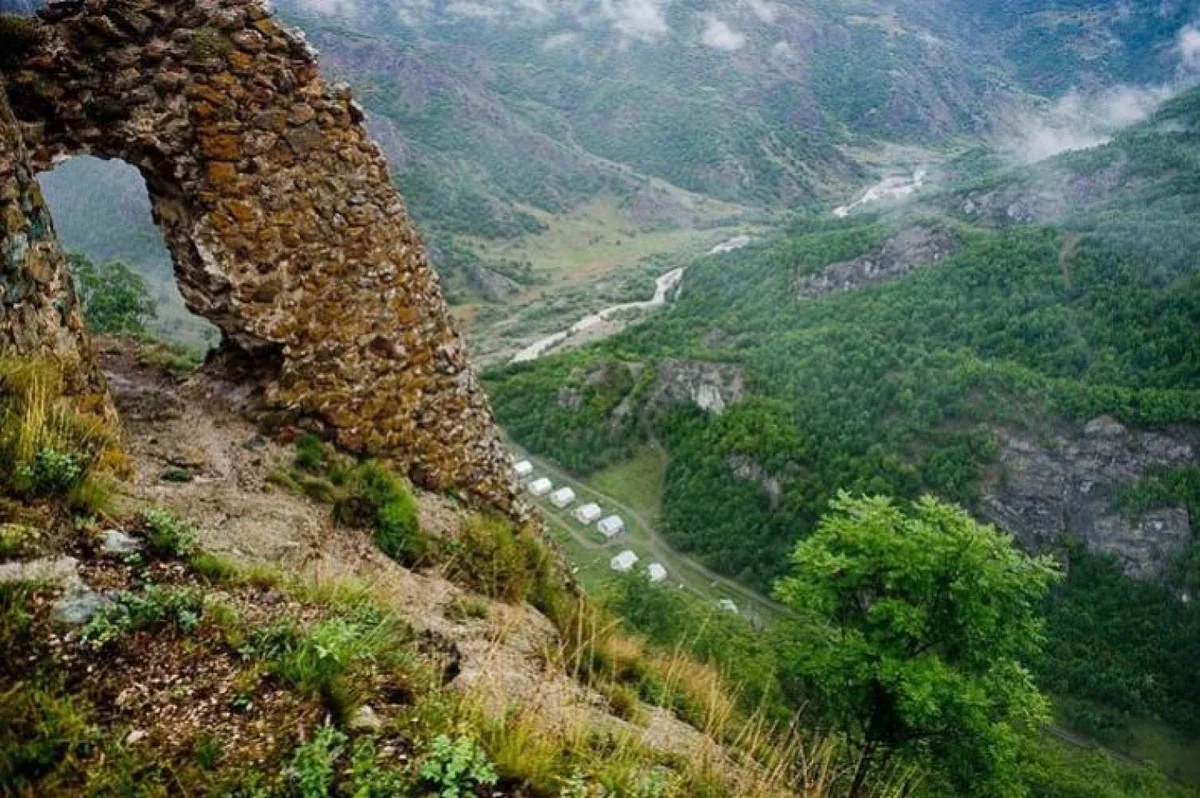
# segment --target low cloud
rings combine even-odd
[[[736,51],[740,49],[746,44],[747,38],[744,34],[733,29],[723,21],[710,15],[706,22],[706,26],[701,38],[705,45],[712,48],[728,52]]]
[[[1180,31],[1177,40],[1177,49],[1184,69],[1195,72],[1200,72],[1200,27],[1194,24],[1185,27]]]
[[[574,32],[564,32],[549,36],[542,42],[542,49],[547,52],[561,50],[570,48],[576,45],[579,41],[580,35]]]
[[[758,19],[762,22],[769,24],[774,23],[777,17],[778,9],[774,3],[767,0],[744,0]]]
[[[1089,94],[1072,89],[1047,112],[1036,115],[1030,114],[1009,121],[1008,128],[1013,131],[1000,145],[1019,162],[1031,163],[1047,159],[1064,152],[1098,146],[1108,142],[1118,131],[1148,119],[1161,104],[1200,80],[1200,27],[1194,24],[1183,27],[1177,35],[1174,50],[1179,66],[1176,79],[1171,83],[1160,86],[1138,86],[1122,85]]]
[[[1177,92],[1175,87],[1136,87],[1125,85],[1087,95],[1074,89],[1058,101],[1047,114],[1026,116],[1015,121],[1015,133],[1001,146],[1018,160],[1027,163],[1037,162],[1068,151],[1094,147],[1106,143],[1120,130],[1147,119],[1160,104]]]
[[[622,39],[645,42],[656,42],[671,32],[665,17],[663,0],[601,0],[600,8],[603,15]]]

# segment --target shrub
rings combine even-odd
[[[0,14],[0,65],[8,66],[16,64],[19,60],[23,56],[39,43],[42,38],[42,32],[37,22],[30,18],[7,14]]]
[[[203,351],[168,342],[141,337],[137,358],[139,365],[160,369],[179,379],[185,378],[195,372],[204,361],[205,355]]]
[[[197,29],[194,33],[190,45],[190,53],[192,57],[200,60],[223,57],[228,54],[232,48],[230,41],[217,29],[208,26]]]
[[[453,571],[455,578],[487,596],[511,602],[523,601],[531,597],[539,586],[554,579],[552,555],[534,536],[518,533],[510,522],[497,516],[476,515],[466,521],[457,537],[450,545]]]
[[[195,550],[199,533],[194,526],[161,509],[149,509],[142,512],[142,519],[145,525],[144,537],[150,551],[160,556],[173,557],[187,557]]]
[[[496,785],[498,777],[487,755],[472,738],[460,736],[452,740],[448,735],[440,735],[434,740],[431,752],[421,769],[421,778],[429,786],[435,788],[441,798],[458,798],[468,795],[478,787]]]
[[[344,498],[335,505],[335,518],[341,523],[373,529],[374,541],[381,551],[397,562],[406,565],[414,564],[427,553],[428,543],[420,534],[416,503],[401,481],[378,462],[366,461],[352,470],[347,481]]]
[[[299,795],[303,798],[328,798],[332,793],[333,782],[336,773],[335,766],[344,749],[347,740],[346,735],[334,728],[326,726],[318,729],[311,740],[297,748],[292,761],[292,767]]]
[[[360,608],[355,618],[335,617],[319,622],[304,633],[291,624],[268,627],[256,633],[241,653],[251,656],[256,655],[268,660],[270,670],[280,679],[304,693],[320,698],[340,718],[348,718],[358,706],[369,687],[369,679],[358,678],[373,670],[397,672],[408,665],[407,630],[392,616]]]
[[[326,445],[317,434],[307,433],[298,439],[295,444],[296,453],[294,463],[296,468],[309,472],[318,472],[326,469],[329,464],[329,453]]]
[[[140,593],[123,593],[114,602],[103,607],[91,618],[81,633],[81,641],[94,649],[99,649],[127,634],[141,629],[171,627],[183,632],[193,631],[199,626],[203,611],[203,594],[195,588],[170,588],[159,586],[150,586]]]
[[[18,683],[6,692],[0,693],[0,784],[5,785],[5,794],[24,795],[35,786],[41,776],[54,770],[61,761],[76,754],[88,740],[89,728],[86,717],[71,699],[27,681]]]

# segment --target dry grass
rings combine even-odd
[[[64,378],[59,366],[45,361],[11,359],[0,359],[0,474],[5,475],[5,489],[18,493],[69,492],[72,505],[79,509],[92,512],[102,509],[106,500],[105,475],[124,473],[129,465],[118,445],[118,435],[105,418],[84,411],[72,397],[64,395]]]

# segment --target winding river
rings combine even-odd
[[[646,301],[626,303],[611,306],[585,317],[567,329],[538,340],[520,351],[512,358],[511,363],[532,362],[571,338],[592,332],[612,321],[614,317],[625,311],[656,309],[666,304],[668,299],[681,283],[686,267],[679,267],[657,277],[655,292],[652,298]],[[713,255],[730,252],[746,246],[753,240],[748,236],[738,236],[715,246],[708,254]]]

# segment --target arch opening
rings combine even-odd
[[[60,244],[67,253],[82,256],[100,269],[113,262],[126,265],[145,282],[156,313],[147,323],[147,331],[169,342],[195,351],[206,352],[219,344],[220,335],[217,327],[188,309],[175,277],[173,260],[162,234],[152,218],[151,206],[145,182],[136,169],[120,160],[104,160],[87,155],[68,158],[36,176],[54,222]]]

